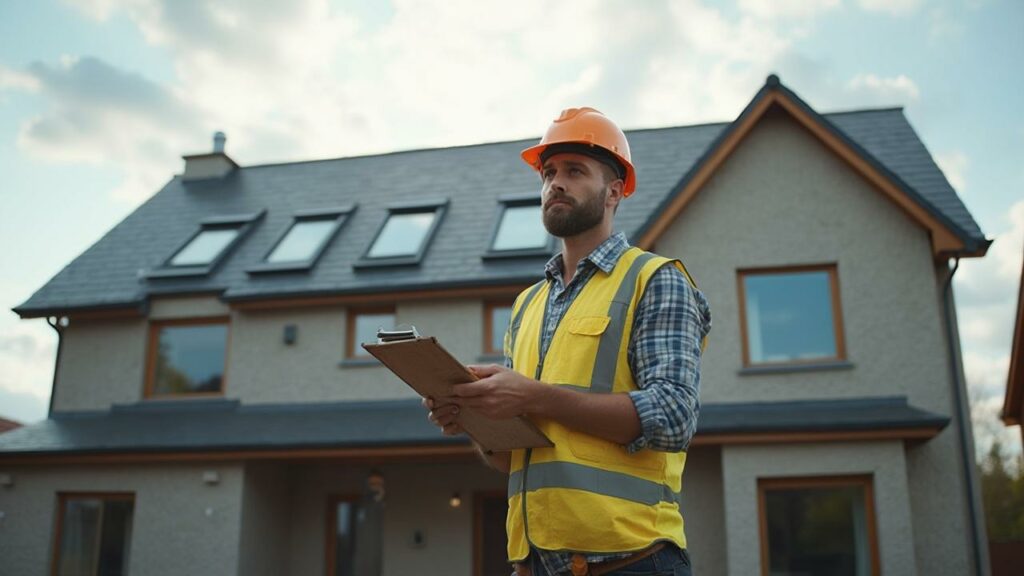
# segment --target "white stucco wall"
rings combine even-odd
[[[241,533],[239,548],[239,576],[275,576],[287,573],[289,520],[291,512],[291,479],[288,462],[250,462],[245,465],[244,491],[242,496]]]
[[[4,468],[1,472],[13,475],[14,486],[0,489],[0,576],[49,576],[55,536],[55,522],[58,512],[58,492],[129,492],[135,495],[130,551],[129,573],[151,576],[177,576],[183,574],[236,574],[238,570],[239,539],[243,474],[239,464],[214,464],[55,466]],[[208,485],[201,480],[204,470],[214,470],[220,474],[220,484]]]
[[[822,476],[872,475],[880,566],[882,574],[905,575],[918,574],[913,541],[916,526],[911,516],[906,468],[902,442],[797,444],[785,446],[727,446],[722,448],[722,464],[724,483],[725,522],[728,535],[728,574],[738,576],[760,575],[760,523],[757,482],[759,478]],[[950,571],[939,571],[934,574],[956,574]],[[931,529],[926,524],[921,530]]]
[[[727,574],[726,536],[724,506],[721,448],[716,446],[702,446],[689,449],[683,477],[682,506],[688,550],[690,554],[694,574],[701,576],[723,576]]]

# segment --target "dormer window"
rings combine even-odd
[[[295,271],[308,270],[314,265],[347,220],[354,207],[348,206],[322,210],[312,210],[296,213],[292,221],[278,238],[261,263],[246,269],[249,273]]]
[[[168,265],[173,266],[205,266],[213,262],[237,237],[243,224],[239,223],[218,227],[210,227],[201,229],[190,241],[169,260]]]
[[[501,198],[499,202],[498,214],[486,257],[549,256],[552,250],[553,239],[543,226],[541,201],[537,194]]]
[[[416,264],[420,262],[445,212],[447,205],[447,200],[412,204],[395,205],[390,207],[388,215],[361,261],[355,267],[367,267]]]
[[[147,277],[154,278],[200,276],[209,274],[251,230],[266,211],[260,213],[212,217],[201,221],[199,229],[191,234],[187,240],[170,255],[162,266],[148,272]]]

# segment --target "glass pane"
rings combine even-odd
[[[110,500],[105,502],[102,526],[97,576],[123,576],[127,574],[132,520],[133,502],[129,500]]]
[[[164,327],[159,330],[154,389],[155,394],[177,394],[197,392],[214,392],[221,391],[227,339],[227,324],[214,324],[199,326],[172,326]]]
[[[512,306],[496,306],[491,308],[491,323],[490,346],[489,350],[494,351],[503,351],[504,345],[504,337],[509,325],[511,318]]]
[[[394,214],[390,215],[383,229],[368,253],[369,257],[375,258],[379,257],[410,256],[418,253],[436,216],[435,210],[430,212]]]
[[[357,506],[351,502],[338,502],[336,508],[336,521],[334,539],[334,555],[335,563],[333,576],[355,576],[354,564],[355,550],[355,525],[357,513]]]
[[[520,249],[544,248],[548,245],[549,236],[543,225],[541,214],[541,207],[537,205],[506,207],[502,214],[502,218],[492,248],[494,251]]]
[[[767,490],[765,494],[767,516],[770,575],[842,576],[866,576],[870,570],[863,486],[830,488],[782,489]]]
[[[391,329],[395,327],[395,315],[392,313],[384,313],[362,314],[357,314],[355,321],[353,352],[353,356],[370,356],[359,345],[362,343],[375,343],[377,338],[377,333],[380,328]]]
[[[310,260],[326,239],[334,227],[337,219],[333,217],[329,219],[309,220],[301,220],[294,223],[285,236],[278,244],[267,258],[267,262],[281,262],[304,261]]]
[[[238,234],[239,228],[221,228],[217,229],[204,229],[190,242],[171,259],[170,264],[174,266],[206,265],[213,261]]]
[[[744,276],[748,344],[751,363],[782,362],[819,358],[833,358],[837,357],[829,271],[814,271],[801,273],[749,275]]]
[[[97,560],[102,503],[99,499],[67,499],[64,504],[64,512],[61,528],[61,541],[59,545],[58,576],[92,576]]]

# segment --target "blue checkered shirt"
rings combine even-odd
[[[632,334],[627,351],[627,358],[638,389],[629,393],[639,417],[643,433],[626,447],[630,453],[646,448],[660,451],[677,452],[686,450],[696,429],[699,407],[701,345],[711,326],[710,308],[703,294],[691,286],[683,274],[673,266],[663,266],[650,279],[635,311]],[[541,359],[542,364],[556,328],[575,298],[597,270],[609,275],[628,246],[624,234],[618,233],[607,239],[577,265],[577,272],[568,285],[564,285],[561,253],[555,256],[544,267],[551,287],[546,305],[541,343]],[[571,554],[534,550],[546,571],[553,575],[571,572]],[[611,560],[628,554],[587,555],[591,563]],[[506,349],[506,366],[513,367]]]

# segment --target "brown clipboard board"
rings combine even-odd
[[[476,376],[457,360],[432,337],[417,337],[412,339],[383,343],[365,343],[361,346],[380,361],[408,385],[423,397],[439,397],[452,396],[453,386],[477,380]],[[465,407],[460,413],[458,422],[467,434],[485,450],[496,451],[508,451],[514,449],[554,446],[533,422],[523,416],[500,420],[490,419]]]

